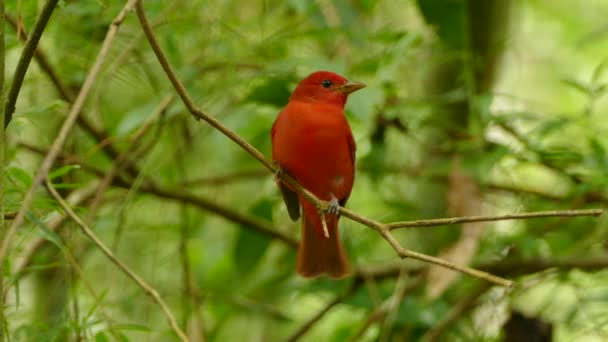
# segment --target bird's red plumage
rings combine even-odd
[[[285,108],[280,112],[272,128],[271,134],[273,159],[283,170],[293,177],[304,187],[323,200],[329,201],[335,197],[343,206],[350,195],[354,182],[355,144],[350,127],[344,114],[344,106],[349,93],[364,86],[358,83],[353,89],[346,87],[352,85],[344,77],[328,72],[317,72],[312,74],[298,84]],[[349,272],[349,266],[338,233],[338,217],[326,214],[329,238],[324,235],[319,215],[314,205],[299,196],[299,201],[303,212],[302,239],[298,253],[298,272],[302,275],[311,277],[326,273],[333,277],[343,277]],[[329,80],[331,87],[324,87]]]

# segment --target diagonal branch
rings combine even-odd
[[[25,214],[29,209],[33,201],[34,194],[38,187],[45,178],[53,164],[73,127],[76,120],[85,104],[85,101],[105,61],[111,46],[122,22],[133,7],[135,0],[129,0],[122,9],[113,21],[109,28],[98,55],[68,115],[49,151],[36,174],[30,188],[26,194],[17,215],[10,226],[5,235],[0,246],[0,264],[2,264],[18,228],[24,221]]]
[[[489,283],[483,283],[479,285],[465,297],[456,303],[445,316],[425,333],[421,339],[422,341],[429,342],[439,341],[442,334],[455,322],[461,318],[469,311],[475,308],[479,298],[490,288]]]
[[[47,179],[45,184],[51,196],[55,199],[70,218],[79,225],[82,231],[110,260],[139,286],[143,290],[146,295],[151,296],[154,301],[159,305],[167,317],[172,328],[182,341],[188,341],[188,339],[179,326],[175,318],[167,305],[154,288],[149,285],[138,275],[122,262],[113,254],[84,222],[71,208],[67,202],[58,194],[49,180]]]
[[[291,342],[296,341],[306,334],[315,324],[319,321],[334,307],[353,295],[364,283],[362,279],[359,278],[354,281],[344,293],[337,295],[330,301],[319,311],[307,321],[302,325],[290,336],[285,340]]]
[[[58,2],[58,0],[48,0],[44,6],[36,22],[33,30],[30,36],[26,42],[23,50],[18,62],[8,95],[5,104],[5,108],[4,127],[8,126],[9,123],[15,110],[15,105],[26,73],[39,41]]]

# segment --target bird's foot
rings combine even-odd
[[[283,175],[285,171],[284,170],[281,166],[277,164],[277,169],[275,173],[274,174],[274,178],[275,182],[280,182],[282,179]]]
[[[338,215],[340,210],[340,205],[338,200],[332,193],[331,195],[331,199],[328,203],[327,210],[326,208],[327,213],[335,215]]]

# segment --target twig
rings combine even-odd
[[[322,227],[325,238],[329,238],[328,226],[327,225],[326,219],[325,212],[321,207],[318,211],[320,216]]]
[[[269,236],[285,243],[293,247],[297,247],[298,243],[296,240],[276,230],[269,224],[254,217],[244,215],[228,207],[220,205],[215,201],[199,196],[173,190],[161,188],[157,186],[149,184],[144,184],[139,190],[145,192],[161,197],[171,199],[197,206],[221,216],[231,221],[248,227],[262,234]]]
[[[380,332],[379,341],[383,342],[388,341],[403,299],[408,292],[406,286],[408,273],[406,267],[402,266],[400,270],[399,275],[397,278],[394,292],[387,301],[385,316],[385,318]]]
[[[16,212],[7,212],[9,213],[4,213],[3,217],[5,221],[6,220],[11,220],[15,218],[17,214]]]
[[[492,216],[477,216],[457,217],[434,219],[397,222],[385,224],[391,230],[401,228],[406,228],[435,226],[457,224],[462,223],[506,220],[535,218],[552,217],[566,217],[589,216],[598,216],[603,213],[603,209],[586,209],[582,210],[572,210],[550,211],[544,211],[530,212],[515,214],[511,214]]]
[[[139,145],[140,141],[151,126],[156,118],[161,115],[173,101],[174,95],[169,95],[164,98],[141,128],[136,132],[131,139],[129,146],[122,152],[118,155],[112,167],[99,183],[97,193],[91,203],[87,221],[90,223],[96,212],[102,199],[104,194],[118,173],[127,165],[133,165],[129,159],[130,156]]]
[[[232,140],[248,152],[261,163],[270,171],[276,173],[276,167],[266,159],[263,154],[250,144],[239,136],[227,128],[216,119],[210,115],[197,108],[194,104],[183,85],[176,76],[173,70],[160,46],[145,14],[142,0],[137,0],[136,7],[137,15],[143,29],[146,37],[162,67],[187,109],[197,120],[202,119]]]
[[[494,273],[504,275],[509,275],[513,276],[538,272],[552,268],[565,269],[601,270],[608,267],[608,257],[604,256],[591,256],[589,257],[546,258],[530,259],[507,260],[491,263],[480,264],[476,265],[479,268]]]
[[[263,176],[267,175],[267,171],[258,167],[257,169],[246,170],[242,170],[236,171],[232,173],[225,173],[221,175],[213,176],[206,177],[182,181],[177,184],[181,187],[189,187],[202,185],[209,186],[220,186],[229,183],[242,180],[259,180]]]
[[[48,179],[47,179],[45,184],[52,197],[58,202],[61,207],[72,220],[78,224],[82,231],[110,260],[139,286],[143,290],[145,294],[151,296],[155,302],[159,305],[165,314],[172,328],[180,339],[183,341],[188,341],[188,338],[179,326],[168,306],[160,296],[157,290],[149,285],[138,275],[134,272],[114,255],[109,248],[104,245],[103,243],[84,222],[71,208],[67,202],[58,194]]]
[[[335,306],[351,296],[360,288],[363,283],[362,279],[356,279],[344,293],[337,295],[330,301],[320,310],[307,321],[303,324],[290,336],[285,341],[292,342],[296,341],[303,336]]]
[[[488,283],[482,283],[465,297],[456,303],[446,315],[422,336],[421,341],[430,342],[438,341],[441,335],[446,331],[448,327],[461,318],[467,312],[474,308],[477,301],[490,287]]]
[[[106,58],[115,37],[121,24],[128,13],[133,7],[135,0],[129,0],[114,20],[110,26],[94,64],[91,69],[67,117],[50,149],[35,176],[31,186],[25,196],[17,215],[10,226],[5,235],[0,246],[0,264],[2,264],[14,237],[18,227],[23,223],[26,211],[28,210],[32,203],[35,191],[45,178],[58,155],[80,112]]]
[[[372,324],[382,319],[388,312],[391,306],[391,303],[396,299],[392,296],[375,308],[372,312],[366,319],[362,325],[348,340],[351,341],[358,341]],[[398,302],[401,302],[406,295],[410,293],[423,283],[423,277],[417,277],[407,286],[402,289],[397,295],[399,295]],[[401,272],[402,267],[396,272]]]
[[[46,73],[53,84],[58,91],[61,97],[71,102],[74,96],[73,95],[68,88],[67,88],[62,84],[61,80],[51,65],[47,56],[45,52],[39,47],[41,46],[36,46],[36,49],[34,53],[34,58],[37,62],[42,70]],[[7,14],[5,17],[7,22],[12,26],[16,33],[21,29],[18,35],[24,42],[27,42],[29,35],[23,29],[19,27],[17,21],[13,18]]]
[[[34,28],[30,36],[26,42],[23,50],[16,67],[13,79],[5,104],[5,108],[4,127],[8,126],[9,123],[15,110],[15,104],[17,100],[24,78],[41,36],[59,0],[48,0],[44,6],[39,17],[36,21]]]
[[[0,128],[0,236],[4,237],[5,229],[5,220],[7,219],[5,211],[5,202],[4,198],[5,192],[5,176],[6,160],[5,152],[6,148],[5,127],[3,124]],[[5,79],[5,25],[4,21],[5,17],[5,12],[4,1],[0,0],[0,123],[4,123],[5,119],[5,109],[1,105],[4,101],[5,95],[4,87]],[[11,335],[8,331],[8,323],[5,314],[5,296],[3,295],[5,287],[4,269],[0,263],[0,271],[2,274],[0,277],[0,303],[2,306],[0,309],[0,341]]]
[[[109,328],[109,332],[118,340],[122,338],[117,332],[111,317],[105,310],[102,303],[101,298],[96,292],[90,282],[85,276],[84,272],[76,260],[76,257],[64,246],[61,250],[63,253],[65,258],[73,269],[75,270],[77,274],[84,286],[89,292],[94,299],[98,306],[97,310],[104,318],[107,323]]]
[[[12,272],[14,274],[13,278],[17,280],[23,276],[28,270],[34,256],[48,240],[41,237],[36,237],[25,246],[23,248],[14,264]],[[80,187],[69,195],[66,200],[72,206],[78,206],[85,202],[93,195],[98,183],[98,179],[93,179],[90,183]],[[45,221],[46,226],[51,232],[56,231],[65,223],[65,217],[57,212],[53,212]]]
[[[450,269],[455,270],[468,275],[488,281],[501,286],[510,287],[513,283],[506,279],[475,269],[469,267],[456,265],[448,261],[438,258],[406,249],[401,246],[391,233],[387,225],[381,223],[367,218],[362,217],[355,213],[345,208],[340,208],[340,211],[343,215],[363,224],[379,232],[382,237],[389,243],[401,258],[410,258],[438,265]]]

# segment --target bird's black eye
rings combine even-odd
[[[323,80],[322,82],[322,86],[325,88],[330,88],[332,86],[332,82],[329,80]]]

